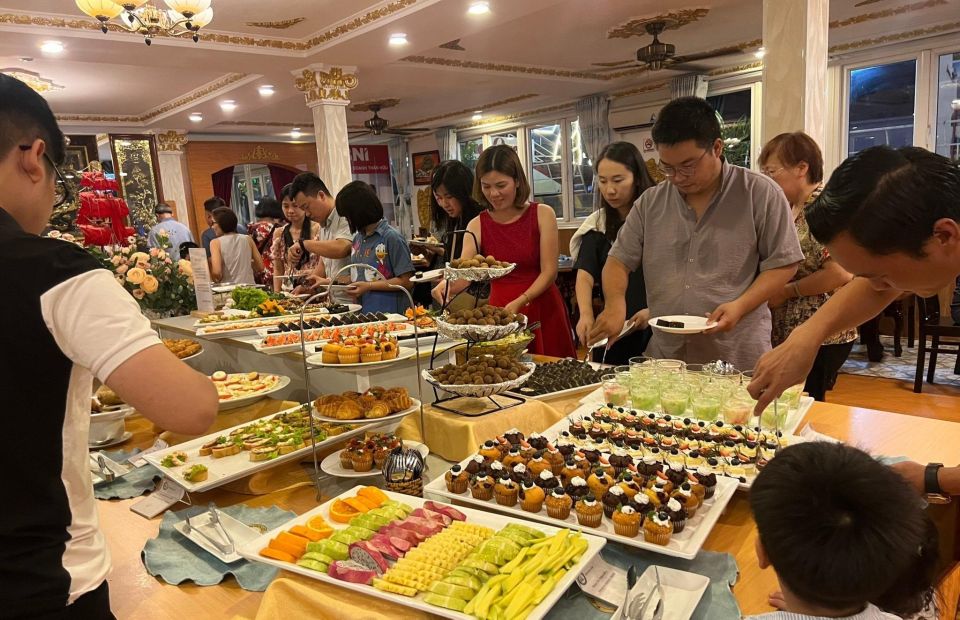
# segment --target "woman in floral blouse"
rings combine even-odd
[[[803,132],[779,134],[764,146],[759,159],[762,172],[774,180],[782,189],[791,206],[804,258],[793,280],[785,286],[781,292],[769,301],[773,320],[772,345],[777,346],[785,340],[792,330],[812,316],[829,298],[830,294],[851,280],[852,276],[831,258],[825,247],[812,236],[804,216],[804,208],[818,198],[823,186],[823,159],[820,149],[814,140]],[[826,340],[821,346],[804,388],[815,400],[825,401],[825,393],[833,387],[839,370],[847,358],[857,337],[856,329],[837,333]]]
[[[274,231],[271,251],[274,274],[273,281],[273,288],[277,293],[284,287],[291,289],[303,283],[298,280],[312,274],[321,263],[321,255],[304,252],[294,259],[289,250],[302,239],[320,240],[321,228],[319,224],[311,221],[304,210],[299,207],[290,192],[291,183],[281,190],[283,216],[290,223],[280,229]],[[299,276],[292,278],[286,278],[287,282],[283,276]]]
[[[271,197],[262,197],[257,204],[255,214],[258,221],[248,226],[248,233],[253,239],[264,265],[264,271],[257,275],[257,283],[272,287],[273,281],[272,251],[273,233],[286,223],[279,202]]]

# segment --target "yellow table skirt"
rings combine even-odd
[[[456,415],[428,406],[424,406],[424,418],[425,434],[421,426],[420,416],[415,414],[404,419],[396,432],[401,438],[426,443],[433,453],[449,461],[460,461],[474,454],[482,442],[515,427],[526,435],[543,431],[563,418],[564,414],[546,403],[530,400],[520,405],[495,413],[474,417]]]
[[[308,618],[320,620],[433,620],[439,616],[399,605],[291,573],[283,573],[268,586],[256,616],[257,620]]]

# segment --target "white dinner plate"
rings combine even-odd
[[[707,317],[688,315],[668,315],[652,318],[649,322],[650,326],[666,333],[686,335],[701,333],[716,326],[717,322],[708,322]],[[663,320],[677,322],[683,322],[685,326],[682,328],[666,327],[658,325],[658,320]]]
[[[292,382],[289,376],[277,375],[279,379],[278,383],[273,387],[268,390],[266,390],[245,396],[228,400],[221,400],[219,403],[219,411],[225,411],[245,406],[253,403],[269,395],[285,388]],[[259,373],[263,375],[269,375],[274,373]]]
[[[99,450],[108,447],[114,446],[125,442],[131,438],[133,433],[129,431],[125,431],[121,436],[103,443],[88,443],[88,449],[93,450]]]
[[[411,278],[411,282],[417,283],[424,282],[430,282],[439,281],[443,276],[443,269],[435,269],[423,272],[419,275],[415,275]]]

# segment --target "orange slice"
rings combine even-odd
[[[367,498],[377,503],[377,508],[389,499],[381,490],[373,486],[366,486],[359,490],[358,497]]]
[[[322,531],[318,530],[314,530],[301,525],[297,525],[290,528],[290,533],[307,539],[312,542],[316,542],[325,538]]]
[[[286,531],[278,532],[276,539],[290,545],[294,546],[299,550],[301,555],[305,553],[307,545],[310,541],[305,537]]]
[[[270,540],[268,547],[274,550],[282,552],[295,558],[299,558],[305,552],[298,547],[300,546],[283,540],[278,537]]]
[[[372,500],[366,497],[359,495],[353,498],[362,503],[366,506],[368,510],[371,510],[379,507],[380,503]]]
[[[371,509],[367,504],[361,501],[355,497],[350,497],[343,500],[346,504],[355,509],[357,512],[364,513]]]
[[[309,529],[317,531],[323,531],[331,528],[330,527],[324,518],[320,515],[315,515],[304,525]]]
[[[259,551],[259,555],[268,558],[286,562],[294,563],[296,560],[295,556],[285,552],[269,547],[265,547]]]
[[[355,509],[341,500],[337,500],[330,506],[330,516],[332,520],[341,523],[346,523],[359,514],[359,512]]]

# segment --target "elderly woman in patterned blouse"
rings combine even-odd
[[[793,280],[769,301],[773,320],[772,345],[776,346],[783,342],[793,329],[808,319],[829,298],[830,294],[851,280],[853,276],[831,259],[825,247],[812,237],[804,216],[804,208],[818,197],[823,187],[823,160],[820,148],[812,138],[803,132],[779,134],[763,147],[759,160],[762,172],[774,180],[782,189],[791,206],[804,258]],[[827,390],[832,388],[839,370],[847,358],[857,335],[856,329],[834,334],[822,344],[810,373],[807,377],[804,389],[816,400],[823,401]]]

